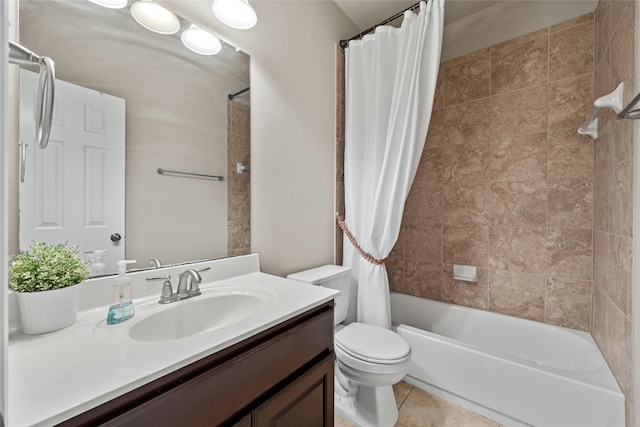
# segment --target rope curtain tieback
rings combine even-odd
[[[343,217],[338,213],[336,213],[336,219],[339,226],[347,238],[353,246],[365,260],[375,265],[384,265],[386,260],[387,259],[378,259],[373,256],[362,249],[362,248],[358,243],[356,239],[350,231]]]

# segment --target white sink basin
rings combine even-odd
[[[205,333],[233,325],[251,317],[263,309],[275,296],[258,287],[230,287],[221,289],[182,301],[169,304],[162,310],[141,320],[130,329],[129,336],[133,339],[139,341],[152,342],[172,340],[184,338]]]

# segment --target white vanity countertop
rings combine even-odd
[[[202,284],[203,296],[225,285],[252,285],[268,288],[275,298],[263,309],[251,317],[233,325],[191,337],[167,341],[151,342],[136,341],[129,337],[129,330],[150,315],[181,302],[160,306],[157,302],[159,294],[134,301],[136,316],[118,325],[106,325],[107,305],[79,313],[77,323],[65,329],[47,334],[30,336],[15,331],[10,334],[9,349],[9,394],[8,420],[11,427],[53,425],[75,416],[200,359],[232,345],[334,298],[338,291],[295,282],[258,271]]]

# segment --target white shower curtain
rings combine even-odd
[[[441,51],[443,28],[444,0],[430,0],[426,3],[422,2],[418,13],[406,12],[400,29],[384,25],[361,40],[351,42],[345,53],[346,57],[345,188],[345,202],[346,224],[363,250],[380,261],[388,256],[398,237],[405,202],[416,172],[424,144],[431,115]],[[384,264],[377,265],[364,259],[348,240],[344,239],[344,265],[352,267],[352,278],[358,290],[356,321],[391,328],[388,278]]]

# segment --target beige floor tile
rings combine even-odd
[[[406,427],[499,427],[500,425],[496,422],[457,406],[440,398],[427,393],[417,388],[413,388],[405,400],[399,411],[398,425]]]
[[[399,409],[409,394],[413,387],[405,382],[403,381],[393,385],[393,389],[397,406]]]
[[[399,417],[395,427],[503,427],[499,423],[467,410],[452,403],[416,388],[404,382],[401,382],[393,386],[394,393],[399,410]],[[336,413],[334,418],[335,427],[359,427],[348,419]]]
[[[353,423],[349,420],[341,415],[337,413],[335,413],[334,420],[334,427],[358,427],[357,425]]]

